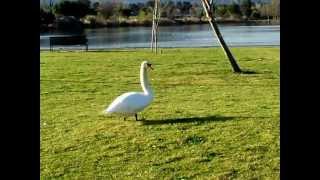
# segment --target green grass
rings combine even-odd
[[[255,72],[250,74],[233,74],[230,65],[220,48],[185,49],[162,49],[162,54],[155,55],[145,49],[131,50],[92,52],[41,52],[41,179],[234,179],[279,179],[280,160],[279,131],[279,48],[232,48],[232,51],[243,69]],[[155,96],[153,103],[139,115],[144,121],[135,121],[133,116],[126,121],[117,117],[105,117],[101,113],[116,96],[128,91],[140,91],[139,76],[140,63],[144,60],[151,60],[155,69],[149,73]]]

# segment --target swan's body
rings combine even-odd
[[[148,78],[147,73],[147,69],[148,67],[152,68],[150,64],[146,61],[145,61],[141,63],[140,74],[140,81],[143,91],[144,92],[131,92],[125,93],[117,97],[109,106],[104,112],[107,114],[118,114],[122,115],[127,116],[135,115],[137,121],[137,113],[142,111],[143,110],[152,102],[153,98],[153,93],[151,87],[150,87]]]

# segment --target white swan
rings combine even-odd
[[[138,119],[136,114],[144,109],[152,102],[153,98],[153,92],[150,86],[147,74],[147,70],[148,68],[153,69],[151,65],[148,61],[144,61],[141,63],[140,74],[140,81],[143,91],[144,92],[128,92],[121,95],[116,98],[109,106],[104,112],[106,114],[116,114],[125,115],[124,120],[128,116],[134,115],[137,121]]]

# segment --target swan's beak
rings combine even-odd
[[[148,63],[147,66],[149,68],[152,70],[153,70],[152,64]]]

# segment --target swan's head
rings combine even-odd
[[[147,61],[143,61],[142,64],[144,68],[153,70],[152,64],[151,63]]]

